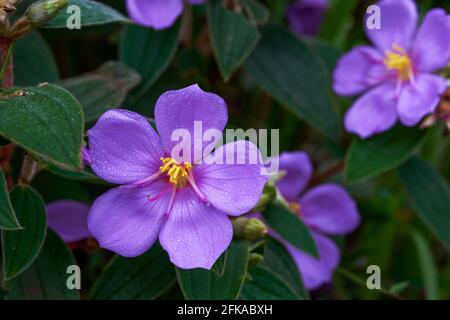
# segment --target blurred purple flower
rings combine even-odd
[[[60,200],[49,203],[46,207],[48,218],[48,226],[55,232],[67,243],[74,242],[86,239],[91,236],[87,226],[87,219],[89,210],[89,206],[86,204],[81,202],[70,200]]]
[[[450,61],[450,17],[441,9],[434,9],[428,12],[424,19],[420,28],[416,31],[418,16],[417,10],[414,0],[383,0],[378,2],[381,12],[381,28],[370,30],[366,28],[366,34],[376,47],[360,46],[354,48],[340,59],[334,73],[334,91],[341,95],[349,96],[368,91],[354,103],[345,116],[345,127],[347,131],[355,133],[362,138],[366,138],[389,129],[399,120],[404,126],[413,126],[418,124],[424,116],[433,112],[439,103],[440,97],[447,87],[447,80],[431,73],[446,66]]]
[[[290,204],[290,209],[296,213],[309,229],[314,240],[319,253],[319,260],[291,245],[272,230],[268,233],[279,240],[286,248],[293,258],[303,279],[306,289],[313,290],[330,281],[340,259],[340,252],[335,243],[326,236],[329,235],[344,235],[353,231],[359,226],[360,220],[359,212],[355,202],[343,187],[332,183],[321,184],[304,191],[312,176],[313,170],[312,164],[307,154],[303,152],[285,152],[279,156],[279,170],[286,172],[285,176],[277,183],[277,187],[282,195]]]
[[[183,128],[194,138],[194,121],[201,121],[203,130],[212,129],[223,130],[227,122],[227,107],[223,99],[216,95],[202,91],[196,84],[180,90],[169,91],[161,95],[155,106],[155,121],[159,136],[145,118],[135,113],[123,110],[113,110],[106,112],[89,132],[89,149],[91,157],[91,167],[98,176],[109,182],[124,185],[109,191],[97,199],[91,208],[88,219],[88,227],[101,246],[127,257],[137,256],[148,250],[158,238],[164,249],[169,253],[171,261],[180,268],[210,268],[229,245],[232,238],[232,225],[227,215],[238,216],[247,212],[256,206],[268,177],[261,175],[262,163],[250,164],[210,164],[213,157],[222,156],[242,157],[246,160],[248,155],[261,155],[256,146],[248,141],[240,141],[227,144],[219,148],[212,154],[206,155],[201,163],[195,157],[192,164],[170,156],[177,143],[170,139],[175,129]],[[188,143],[193,153],[203,155],[203,151],[210,142],[199,142],[193,138]]]
[[[178,17],[181,15],[184,5],[183,0],[127,0],[126,2],[128,13],[133,20],[139,24],[159,30],[167,28],[173,25]],[[206,0],[187,0],[190,4],[195,5],[203,4]]]
[[[292,30],[299,35],[313,36],[317,34],[319,31],[323,21],[325,13],[328,7],[328,0],[297,0],[287,7],[286,14],[289,24]]]

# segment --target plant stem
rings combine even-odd
[[[343,161],[339,162],[313,177],[310,184],[314,185],[319,183],[326,179],[331,177],[343,170],[345,165]]]
[[[2,62],[2,66],[0,72],[0,78],[2,85],[2,87],[7,88],[11,87],[14,85],[13,62],[12,55],[13,45],[10,39],[4,38],[0,38],[0,47]]]
[[[0,53],[2,61],[2,66],[0,72],[0,82],[1,86],[5,88],[12,87],[14,82],[13,71],[12,44],[10,39],[4,38],[0,38]],[[9,191],[12,187],[14,182],[13,181],[11,173],[10,162],[11,156],[15,147],[13,143],[0,148],[0,165],[4,173],[7,185]]]
[[[22,165],[22,167],[19,179],[19,184],[22,185],[29,185],[34,177],[39,171],[39,166],[38,162],[34,160],[31,156],[27,154],[24,158]]]
[[[350,271],[342,267],[339,267],[336,271],[336,273],[346,278],[355,284],[365,288],[367,288],[367,286],[366,281],[362,278],[354,274]],[[377,290],[377,291],[393,299],[398,300],[403,300],[405,299],[401,297],[392,293],[388,290],[384,288],[381,288]]]

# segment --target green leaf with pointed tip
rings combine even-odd
[[[399,125],[389,131],[375,136],[369,139],[363,140],[355,138],[348,152],[345,165],[345,174],[348,181],[352,182],[372,177],[393,169],[408,159],[420,145],[423,141],[425,136],[425,131],[415,128],[410,128]]]
[[[3,172],[0,167],[0,229],[11,230],[16,230],[21,228],[19,223],[15,215],[9,196],[7,189],[5,178]]]
[[[298,296],[304,299],[309,299],[309,294],[305,289],[298,269],[294,261],[289,253],[281,243],[276,240],[272,238],[267,238],[267,247],[262,264],[266,268],[277,275],[287,283]]]
[[[129,90],[136,86],[140,82],[140,78],[139,74],[122,63],[113,61],[109,61],[104,64],[94,71],[86,74],[60,81],[57,84],[65,88],[74,95],[76,99],[80,102],[84,109],[85,122],[96,120],[100,116],[109,109],[119,108],[124,100]]]
[[[10,300],[78,300],[80,296],[78,289],[69,289],[67,284],[72,284],[70,277],[75,276],[74,271],[67,267],[77,265],[73,254],[64,242],[53,231],[49,230],[43,246],[37,258],[29,268],[22,274],[7,283],[11,288],[6,298]]]
[[[298,38],[285,28],[269,25],[262,29],[262,36],[256,48],[247,61],[245,67],[257,85],[267,92],[298,117],[317,129],[328,137],[335,138],[340,135],[340,122],[337,111],[336,100],[331,91],[330,75],[325,63],[304,41]]]
[[[418,258],[423,280],[427,300],[438,300],[440,296],[439,291],[439,279],[437,267],[434,261],[434,258],[430,248],[425,238],[416,230],[412,230],[411,234],[416,248]]]
[[[114,300],[120,300],[155,299],[175,284],[176,278],[174,269],[168,258],[168,257],[159,244],[153,246],[150,250],[138,257],[134,258],[128,258],[117,256],[113,258],[100,277],[97,281],[90,296],[91,299]]]
[[[52,52],[44,39],[39,32],[35,31],[19,39],[15,42],[13,54],[14,62],[14,81],[17,86],[33,86],[43,82],[53,82],[59,79],[59,73],[57,65]]]
[[[74,21],[74,17],[79,13],[81,19],[80,28],[90,26],[101,25],[111,23],[130,23],[130,20],[119,12],[112,8],[106,5],[96,1],[86,0],[69,0],[68,5],[59,12],[56,16],[40,28],[67,28],[68,23],[71,25]],[[79,10],[75,7],[70,6],[77,6]]]
[[[159,31],[150,28],[135,25],[131,25],[127,27],[122,37],[119,48],[119,53],[120,61],[137,71],[141,76],[142,81],[140,85],[132,91],[131,96],[137,99],[149,89],[152,85],[162,74],[169,66],[175,55],[179,43],[181,31],[181,23],[177,22],[173,27]]]
[[[233,12],[223,7],[220,0],[210,0],[208,3],[208,14],[210,34],[213,50],[222,76],[226,82],[231,76],[245,61],[255,47],[260,37],[260,35],[256,27],[251,24],[242,14]]]
[[[241,0],[242,5],[246,14],[251,22],[254,24],[263,25],[268,21],[269,17],[269,12],[267,8],[261,3],[257,0]]]
[[[11,89],[3,91],[0,95],[0,134],[38,156],[61,167],[76,170],[81,167],[81,149],[83,129],[83,114],[79,102],[67,91],[60,87],[52,85],[19,89]]]
[[[11,231],[3,230],[2,234],[3,266],[4,280],[8,280],[14,278],[24,271],[31,265],[38,254],[45,239],[47,227],[47,220],[45,206],[43,199],[32,187],[17,186],[11,190],[11,202],[17,217],[23,229]]]
[[[193,300],[234,300],[238,297],[246,276],[249,252],[248,243],[242,240],[234,240],[228,249],[223,275],[219,277],[213,270],[199,269],[195,269],[187,270],[177,269],[177,275],[180,286],[186,299]]]
[[[277,203],[272,203],[263,213],[263,217],[270,227],[274,230],[285,240],[299,249],[306,252],[315,257],[318,257],[318,252],[314,241],[307,227],[306,226],[297,215],[291,212],[281,204]]]
[[[410,200],[417,213],[422,220],[428,227],[442,242],[450,251],[450,191],[448,185],[440,175],[428,164],[423,160],[414,157],[400,167],[398,171],[401,180],[406,189]]]
[[[297,295],[287,283],[277,275],[262,267],[255,267],[249,271],[249,280],[246,281],[240,295],[240,299],[247,300],[302,300],[301,296]]]

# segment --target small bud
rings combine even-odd
[[[266,184],[264,187],[263,192],[260,199],[255,207],[252,211],[254,212],[258,212],[263,211],[267,206],[268,205],[275,200],[277,193],[276,189],[273,185]]]
[[[248,263],[248,267],[251,268],[256,266],[262,262],[264,258],[263,256],[257,253],[250,253]]]
[[[59,10],[66,6],[68,4],[68,0],[41,0],[34,3],[29,7],[25,13],[25,15],[32,24],[36,25],[40,25],[45,23],[53,18],[57,14]]]
[[[233,227],[234,233],[236,237],[252,241],[261,238],[267,234],[267,228],[265,224],[261,220],[254,218],[239,217],[233,221]]]

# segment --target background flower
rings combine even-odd
[[[88,238],[91,236],[87,226],[87,219],[89,210],[89,206],[86,204],[78,201],[68,200],[57,200],[46,205],[48,220],[48,226],[54,231],[66,242],[74,242]]]
[[[447,40],[450,36],[450,17],[441,9],[434,9],[427,13],[420,28],[416,33],[418,15],[415,3],[411,0],[383,0],[378,2],[382,17],[380,29],[366,29],[366,34],[375,47],[363,46],[356,47],[341,58],[334,73],[334,90],[340,95],[353,95],[365,92],[353,105],[346,114],[344,122],[347,131],[355,133],[362,138],[366,138],[389,129],[399,120],[404,126],[416,126],[424,116],[433,112],[439,103],[440,97],[447,88],[447,80],[431,73],[446,66],[450,61],[450,44]]]
[[[127,0],[126,2],[129,15],[136,22],[142,25],[152,27],[158,30],[167,28],[173,25],[178,17],[181,15],[184,5],[183,0]],[[187,0],[188,3],[195,5],[203,4],[206,0]]]
[[[285,175],[277,184],[278,189],[290,204],[291,210],[296,213],[309,229],[317,247],[319,255],[318,259],[302,251],[290,244],[274,231],[270,229],[269,233],[281,242],[291,255],[295,262],[303,279],[305,287],[309,289],[316,289],[322,285],[331,281],[334,271],[338,265],[340,258],[340,251],[336,244],[327,236],[334,235],[342,236],[354,231],[360,224],[360,215],[355,202],[343,187],[332,183],[326,183],[305,190],[312,176],[313,168],[308,155],[303,152],[285,152],[280,155],[279,159],[280,171],[284,171]]]
[[[320,30],[326,11],[328,7],[328,0],[295,0],[292,4],[287,7],[286,14],[290,27],[293,31],[299,35],[313,36],[317,34]]]

